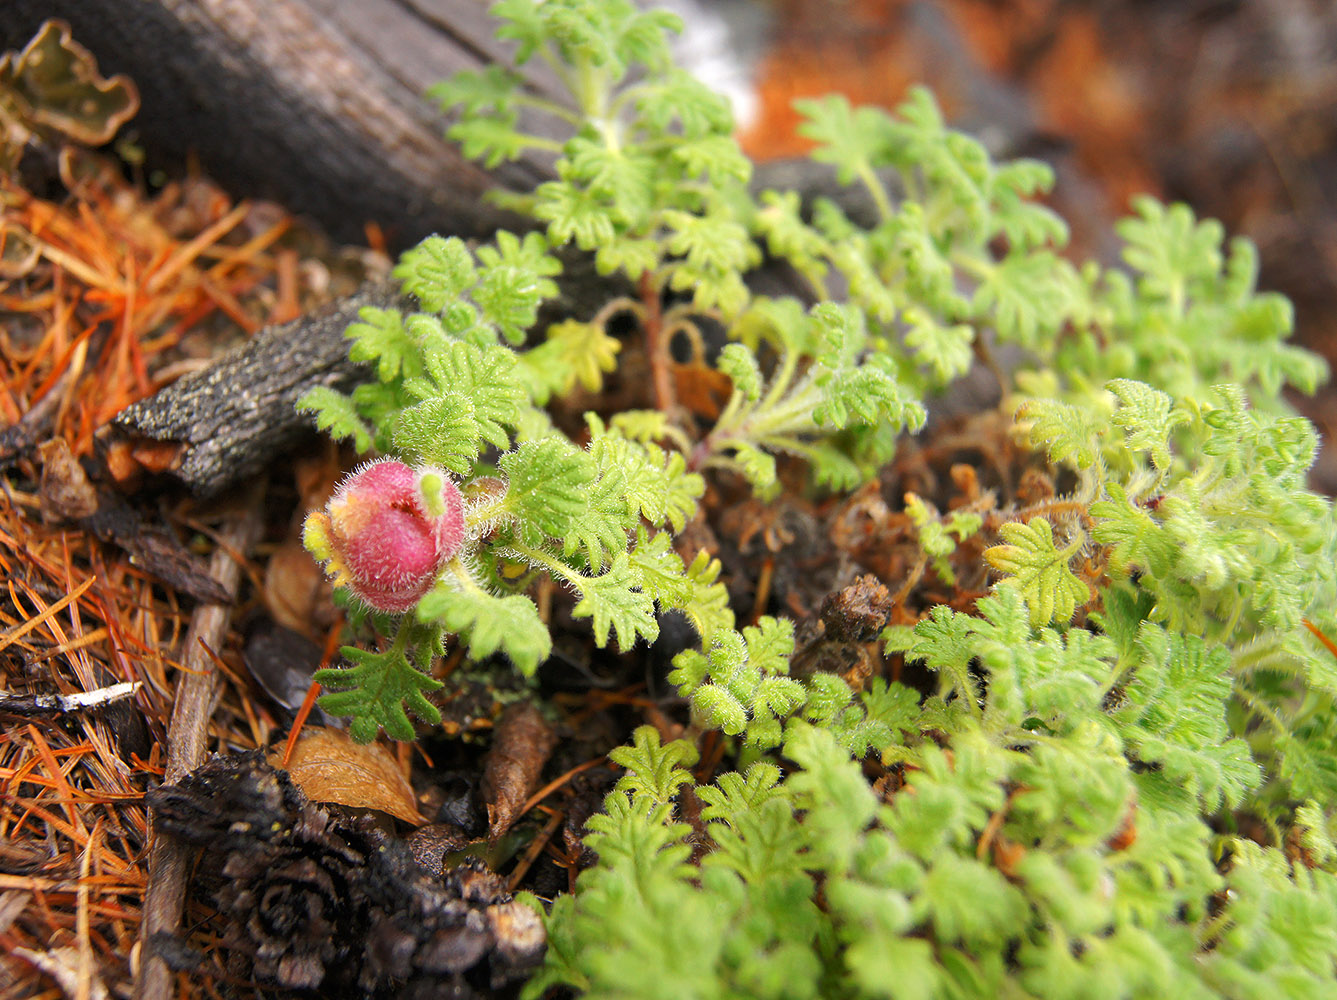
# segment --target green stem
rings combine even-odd
[[[746,398],[742,392],[734,390],[715,424],[716,429],[721,428],[728,428],[734,426],[736,422],[746,418],[738,416],[747,404]]]
[[[403,658],[409,643],[410,634],[415,623],[412,613],[401,616],[389,653]]]
[[[1272,664],[1273,659],[1283,660],[1288,659],[1293,663],[1295,658],[1286,653],[1280,637],[1273,636],[1267,640],[1251,642],[1234,652],[1232,672],[1238,676],[1266,669],[1286,669],[1283,663]]]
[[[457,555],[448,562],[445,569],[453,576],[460,585],[461,589],[475,594],[485,594],[489,593],[474,578],[472,574],[461,558]]]
[[[732,465],[731,460],[723,457],[723,452],[735,442],[746,441],[792,451],[801,451],[801,444],[794,435],[801,432],[817,430],[810,416],[817,402],[814,382],[810,376],[793,390],[784,404],[773,403],[774,390],[759,404],[748,407],[732,405],[742,395],[734,392],[726,409],[714,428],[697,446],[688,462],[691,469]],[[782,371],[776,378],[787,383],[790,377]]]
[[[522,140],[525,146],[531,148],[559,154],[564,151],[565,144],[553,139],[521,133],[517,133],[518,137]]]
[[[887,221],[893,216],[894,210],[884,185],[868,163],[865,161],[860,163],[856,170],[856,174],[867,189],[872,197],[882,220]]]
[[[766,409],[776,406],[788,389],[797,370],[798,362],[798,352],[794,350],[787,350],[783,354],[780,368],[774,374],[765,396],[758,405],[758,409]]]
[[[1257,696],[1237,684],[1233,692],[1246,706],[1249,710],[1256,713],[1275,728],[1280,734],[1290,734],[1290,728],[1277,714],[1274,710]]]
[[[575,112],[555,102],[545,99],[522,94],[512,96],[511,101],[515,104],[533,108],[561,119],[578,128],[583,124],[583,119]]]
[[[554,73],[560,81],[566,91],[578,99],[578,93],[577,80],[572,76],[569,65],[556,56],[548,45],[544,44],[536,50],[541,59]]]

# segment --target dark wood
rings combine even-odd
[[[503,55],[481,0],[133,0],[5,0],[0,6],[0,49],[20,48],[47,17],[69,21],[74,38],[95,54],[103,73],[128,72],[139,88],[143,107],[127,128],[155,164],[173,167],[195,153],[208,173],[235,193],[271,198],[318,220],[338,240],[361,240],[367,222],[381,225],[397,249],[435,231],[481,236],[515,220],[486,203],[481,196],[494,185],[528,191],[549,172],[542,160],[525,160],[488,171],[468,162],[442,137],[447,123],[422,96],[430,84],[463,69],[475,69]]]
[[[203,371],[183,377],[147,399],[126,408],[114,418],[110,446],[119,441],[153,440],[179,445],[176,462],[167,472],[201,496],[211,496],[259,472],[314,429],[310,417],[295,410],[295,403],[312,387],[323,385],[345,390],[364,377],[348,358],[344,332],[364,306],[388,307],[400,303],[399,291],[390,283],[368,285],[356,294],[297,320],[262,330],[243,347],[227,355]]]
[[[345,391],[373,376],[371,368],[349,361],[345,331],[364,306],[415,309],[413,301],[402,298],[393,282],[367,284],[355,294],[288,323],[263,329],[244,345],[199,372],[185,376],[151,396],[119,412],[99,442],[105,452],[117,448],[127,452],[144,440],[176,445],[175,459],[165,473],[202,498],[214,496],[258,473],[314,432],[312,416],[295,410],[295,403],[312,387],[323,385]],[[596,274],[590,254],[562,253],[564,271],[558,279],[559,295],[542,308],[536,330],[567,317],[589,318],[609,299],[628,292],[625,282]]]
[[[48,16],[69,21],[74,38],[96,55],[102,73],[128,72],[139,88],[143,106],[126,129],[154,164],[175,167],[193,154],[216,181],[238,196],[268,197],[316,220],[335,238],[360,243],[369,221],[383,227],[392,249],[404,249],[433,231],[489,239],[497,228],[525,228],[533,223],[492,207],[482,196],[493,187],[526,192],[551,175],[548,156],[537,154],[489,171],[467,160],[443,136],[448,123],[423,97],[427,86],[456,72],[507,60],[507,46],[494,40],[484,0],[134,0],[4,0],[0,5],[0,48],[20,48]],[[761,165],[756,184],[837,196],[858,219],[872,216],[862,189],[838,187],[829,169],[805,160]],[[544,68],[525,67],[534,92],[555,92]],[[525,128],[546,134],[543,120],[526,119]]]

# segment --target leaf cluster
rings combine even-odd
[[[406,316],[395,310],[367,309],[348,332],[351,358],[374,366],[377,377],[346,396],[324,387],[308,394],[301,403],[330,434],[450,472],[464,482],[468,542],[400,629],[414,632],[413,644],[397,643],[382,653],[360,655],[355,667],[325,674],[331,688],[347,688],[324,702],[358,719],[356,735],[369,739],[380,725],[397,738],[412,738],[402,704],[428,722],[440,717],[417,690],[438,687],[411,664],[412,654],[438,647],[444,634],[457,635],[475,659],[503,653],[525,674],[532,674],[551,651],[551,638],[532,599],[522,592],[534,574],[542,572],[579,595],[572,614],[590,620],[598,646],[614,638],[622,649],[658,636],[657,610],[682,609],[704,634],[733,625],[715,563],[705,557],[687,566],[667,542],[694,514],[704,483],[677,452],[626,436],[590,415],[588,443],[580,448],[553,427],[541,405],[552,392],[595,382],[617,342],[585,324],[559,323],[546,342],[527,351],[516,349],[542,301],[557,291],[550,278],[559,269],[542,236],[501,234],[495,243],[471,252],[460,239],[431,238],[406,255],[396,273],[424,310]]]
[[[411,732],[404,706],[430,720],[425,667],[448,633],[478,657],[500,652],[531,673],[552,647],[527,588],[539,574],[570,590],[598,645],[653,640],[660,611],[683,609],[703,641],[675,658],[671,679],[692,710],[692,734],[717,728],[739,768],[706,785],[692,776],[697,747],[644,726],[610,758],[625,772],[587,828],[598,861],[546,910],[550,954],[527,995],[556,986],[606,997],[1207,998],[1327,997],[1337,976],[1337,667],[1312,631],[1337,631],[1337,527],[1330,502],[1305,487],[1317,436],[1281,399],[1284,386],[1311,390],[1325,371],[1314,357],[1289,345],[1290,306],[1256,288],[1257,254],[1185,208],[1141,201],[1121,227],[1121,265],[1074,264],[1060,255],[1067,227],[1038,199],[1053,181],[1043,164],[994,162],[979,142],[949,128],[928,92],[916,89],[893,116],[833,97],[800,104],[818,158],[872,198],[871,222],[782,190],[751,195],[725,103],[672,66],[666,35],[678,22],[621,0],[503,0],[493,8],[519,63],[542,60],[566,94],[538,97],[505,67],[458,77],[435,91],[467,153],[495,163],[535,148],[554,156],[556,179],[509,201],[544,229],[475,249],[434,237],[397,269],[420,312],[370,312],[350,332],[353,352],[378,378],[347,397],[320,390],[306,404],[335,436],[449,470],[463,482],[470,540],[383,653],[348,653],[354,666],[327,676],[360,735]],[[916,689],[875,676],[856,690],[834,673],[795,670],[793,624],[767,617],[737,633],[717,561],[674,550],[712,474],[735,473],[764,495],[777,488],[783,456],[803,458],[819,486],[847,490],[883,470],[901,433],[926,423],[926,396],[963,375],[998,342],[1024,354],[1010,394],[1023,438],[1078,474],[1073,496],[989,519],[908,497],[906,511],[925,564],[950,586],[964,540],[980,534],[998,581],[989,594],[966,593],[883,635],[888,676],[927,677]],[[596,392],[620,355],[607,318],[617,312],[699,345],[708,322],[726,341],[708,360],[731,386],[718,414],[636,411],[589,419],[579,443],[554,429],[543,407],[578,387]],[[638,285],[642,298],[533,331],[558,269],[551,249],[571,244]],[[765,250],[802,276],[811,298],[754,295],[743,278]]]
[[[927,699],[895,684],[864,694],[858,713],[878,731],[874,745],[905,787],[878,795],[858,762],[868,744],[844,745],[832,720],[790,717],[777,747],[785,768],[763,756],[748,768],[692,789],[705,830],[695,833],[672,804],[694,783],[682,765],[696,758],[691,743],[662,746],[648,726],[615,760],[629,768],[587,840],[600,859],[548,913],[551,954],[528,996],[562,983],[591,996],[653,997],[684,989],[706,997],[825,997],[1144,996],[1166,991],[1193,997],[1264,997],[1276,986],[1271,974],[1284,963],[1297,996],[1321,996],[1332,982],[1337,944],[1337,880],[1325,813],[1311,802],[1295,818],[1317,868],[1295,867],[1279,849],[1215,833],[1203,817],[1245,803],[1262,785],[1262,772],[1246,741],[1231,733],[1231,663],[1226,649],[1139,618],[1131,605],[1108,613],[1108,635],[1035,627],[1018,589],[1006,585],[981,601],[979,618],[943,609],[912,629],[889,629],[889,647],[929,666],[942,683]],[[684,657],[677,678],[694,694],[707,687],[755,690],[768,677],[782,677],[783,627],[764,621],[753,633],[716,644],[714,657]],[[747,723],[713,697],[704,702],[725,730],[747,733]],[[686,862],[704,834],[706,850],[697,866]]]

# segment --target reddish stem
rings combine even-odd
[[[671,359],[668,352],[668,344],[664,341],[661,300],[659,290],[653,282],[651,275],[647,270],[639,280],[638,289],[644,309],[643,324],[646,354],[651,371],[655,406],[660,412],[671,413],[676,405],[676,395],[672,382],[670,368]]]

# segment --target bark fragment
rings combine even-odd
[[[359,380],[359,366],[348,360],[344,331],[364,306],[389,307],[399,303],[398,291],[389,283],[372,283],[355,294],[296,320],[264,329],[248,343],[202,371],[184,377],[149,398],[129,406],[114,418],[114,433],[107,446],[126,441],[136,446],[146,440],[175,443],[181,447],[166,472],[199,496],[212,496],[236,482],[263,471],[276,455],[290,448],[313,430],[310,416],[295,412],[296,402],[311,388],[320,385],[346,390]]]

